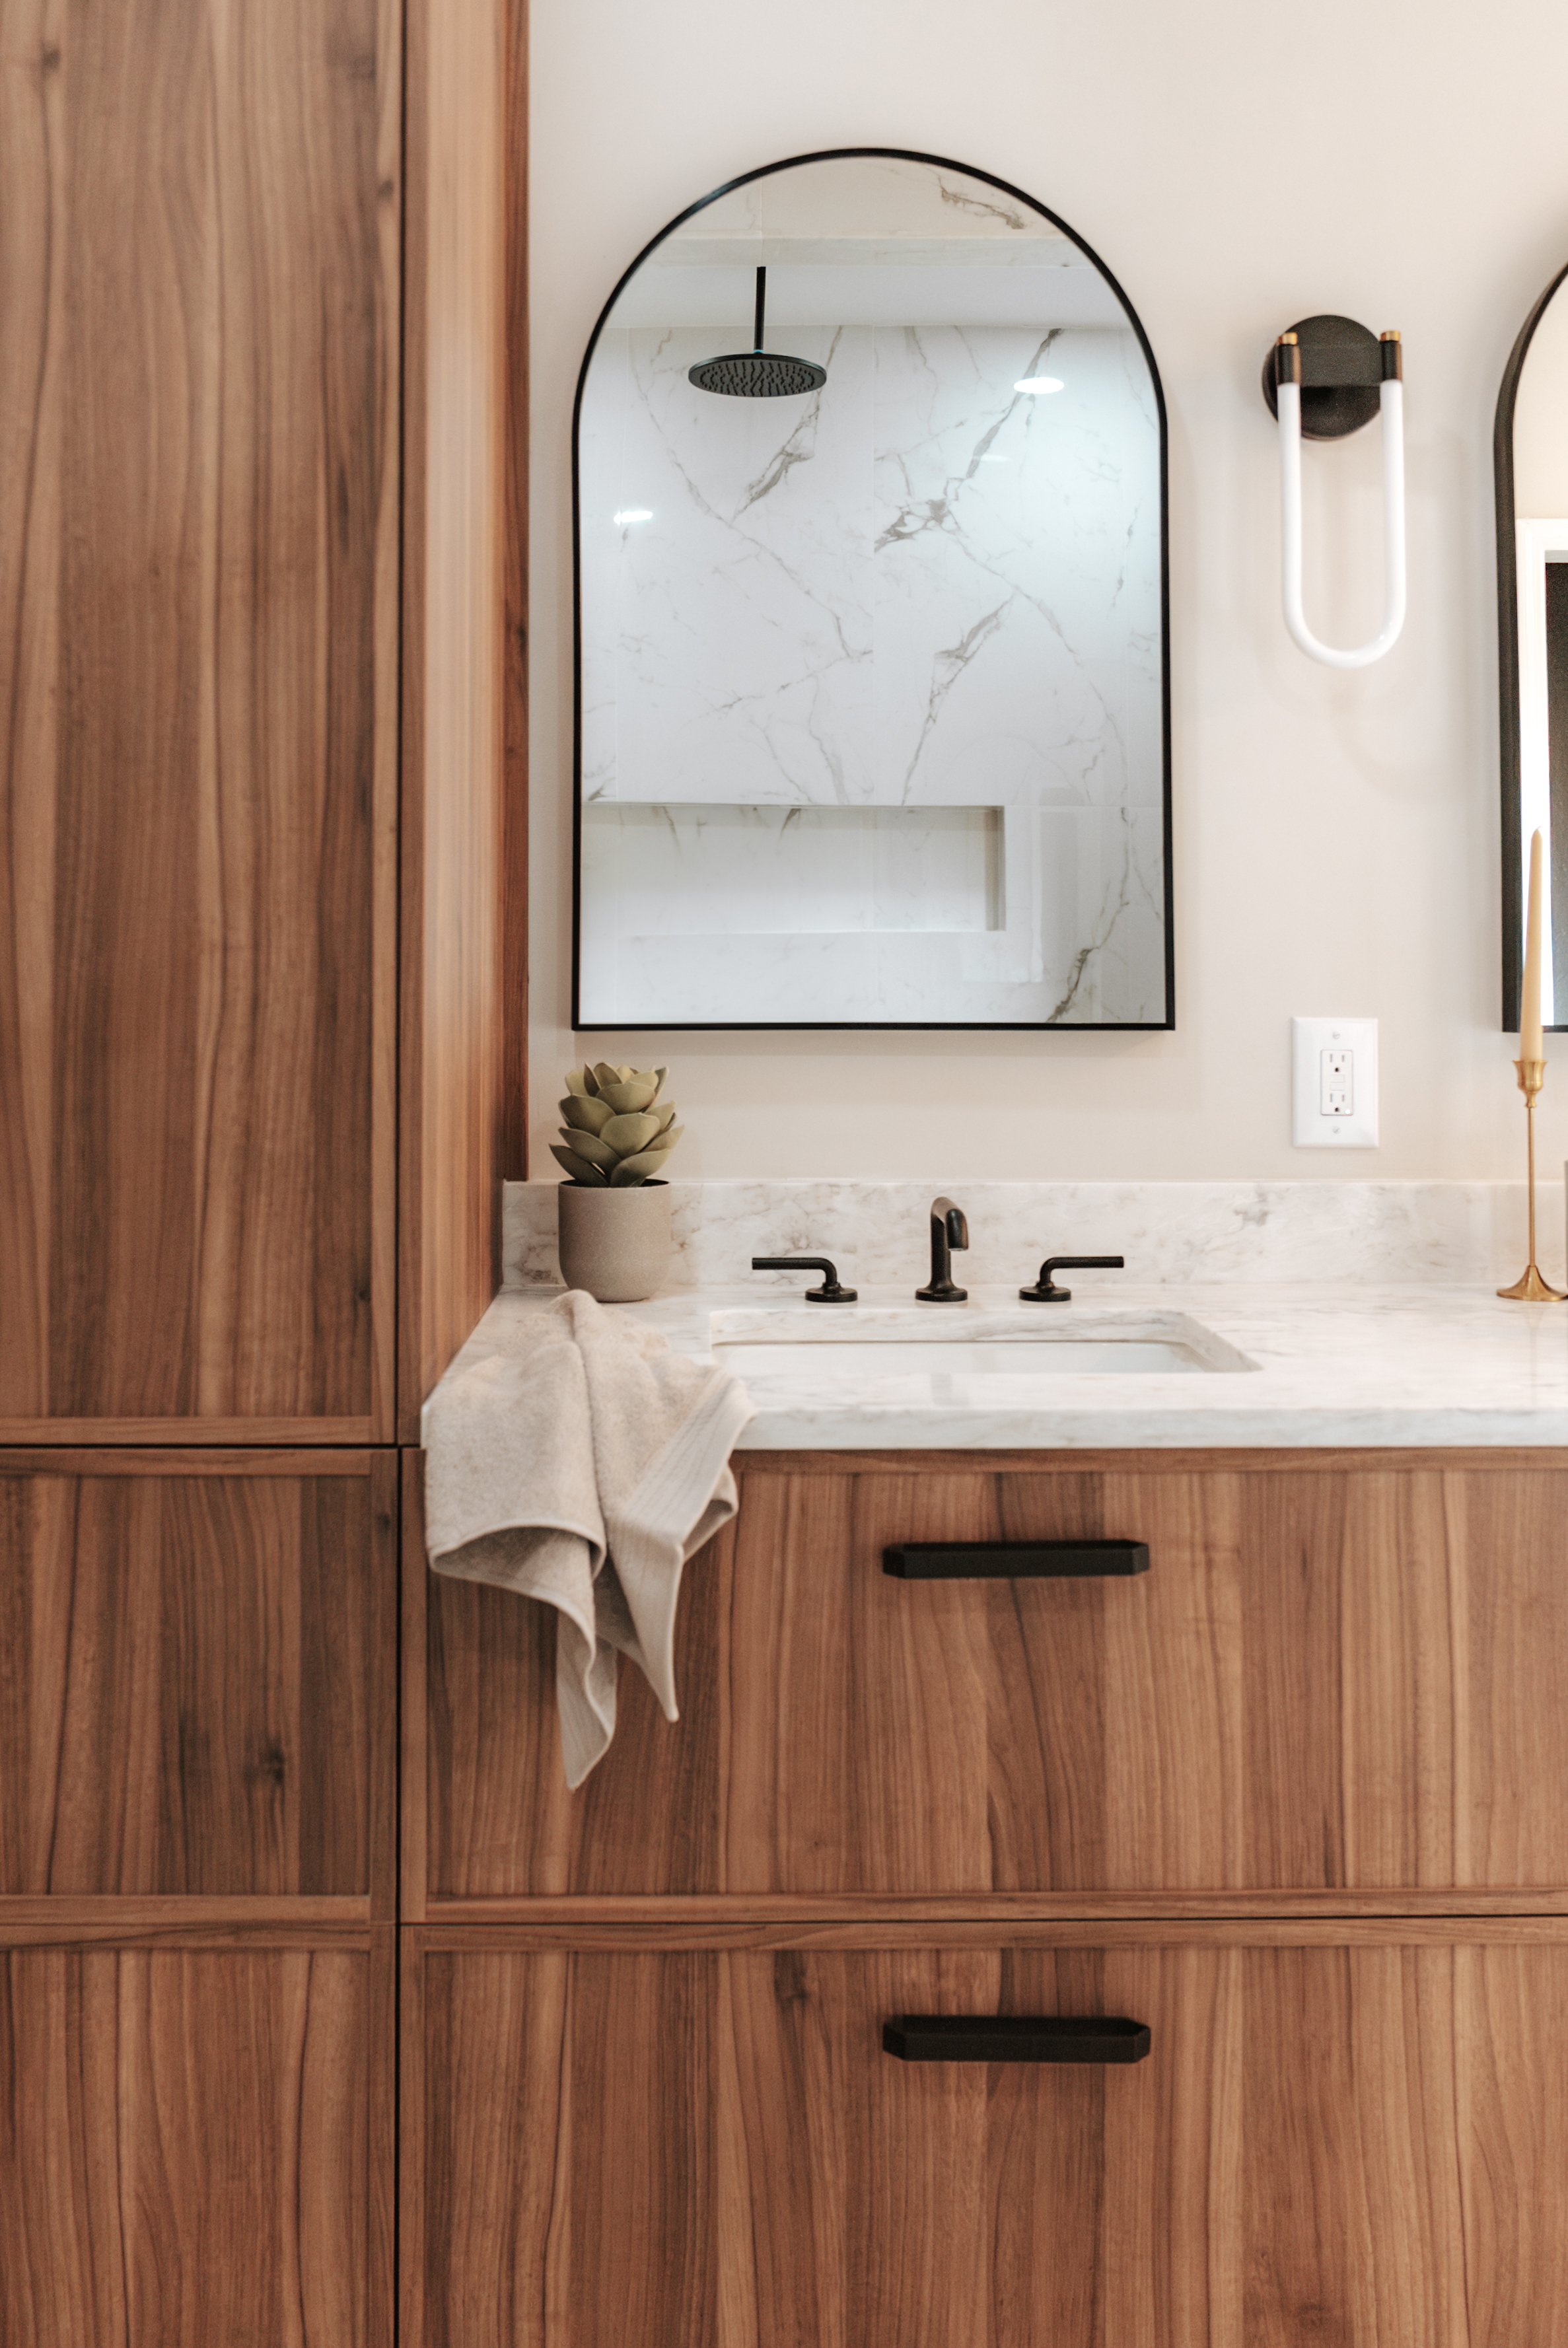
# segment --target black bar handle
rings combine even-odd
[[[841,1285],[834,1263],[825,1257],[799,1255],[785,1257],[755,1257],[750,1260],[752,1270],[816,1270],[825,1274],[822,1286],[804,1292],[806,1301],[836,1303],[854,1303],[859,1293],[856,1289]]]
[[[1090,2065],[1132,2064],[1145,2059],[1151,2050],[1150,2026],[1127,2017],[954,2015],[904,2015],[883,2023],[882,2051],[906,2062],[987,2063],[1016,2062]]]
[[[1006,1578],[1102,1578],[1140,1574],[1150,1571],[1150,1551],[1147,1543],[1122,1540],[1080,1539],[1027,1542],[903,1543],[883,1548],[883,1574],[908,1580]]]
[[[1053,1275],[1057,1269],[1122,1269],[1126,1261],[1121,1255],[1088,1257],[1077,1256],[1054,1256],[1047,1258],[1042,1265],[1037,1284],[1020,1289],[1019,1297],[1025,1301],[1071,1302],[1071,1290],[1057,1285]]]

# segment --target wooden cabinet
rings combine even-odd
[[[943,1465],[760,1455],[743,1460],[739,1519],[687,1570],[679,1630],[680,1726],[666,1725],[638,1674],[623,1673],[616,1743],[580,1795],[567,1795],[557,1761],[552,1617],[500,1591],[437,1579],[428,1588],[428,1733],[423,1785],[429,1912],[501,1914],[521,1899],[789,1899],[897,1902],[981,1893],[1083,1896],[1246,1892],[1261,1902],[1516,1892],[1562,1906],[1568,1869],[1568,1466],[1520,1459],[1381,1463],[1127,1458],[1080,1467],[1071,1457]],[[1147,1541],[1150,1570],[1112,1579],[898,1580],[882,1571],[883,1550],[903,1540],[1065,1540],[1089,1534]]]
[[[521,955],[522,731],[503,703],[521,654],[522,207],[523,139],[506,135],[526,44],[523,0],[117,0],[105,9],[0,0],[0,2343],[24,2348],[390,2348],[396,1936],[396,1450],[418,1439],[421,1400],[488,1304],[498,1277],[501,1067],[521,1095],[517,1006],[501,1005],[503,891]]]
[[[397,1472],[393,1455],[367,1452],[182,1454],[127,1452],[0,1454],[0,1919],[8,1899],[336,1900],[369,1920],[392,1921]]]
[[[0,2340],[24,2348],[388,2348],[392,2337],[390,2252],[392,1947],[353,1946],[354,1935],[210,1946],[188,1927],[183,1945],[59,1945],[41,1939],[0,1952]]]
[[[6,108],[0,156],[5,439],[0,445],[0,659],[6,875],[0,894],[0,1250],[7,1306],[0,1367],[0,1437],[26,1440],[46,1421],[79,1438],[201,1430],[350,1439],[390,1431],[397,744],[399,39],[392,13],[371,0],[273,0],[232,12],[208,0],[138,4],[62,18],[6,9]]]
[[[503,608],[507,375],[502,125],[509,1],[140,0],[52,13],[2,0],[0,20],[0,1441],[314,1441],[418,1440],[418,1404],[494,1291],[498,1257]],[[395,1395],[399,1252],[404,1394]]]
[[[390,2347],[394,2068],[397,1468],[393,1453],[316,1450],[0,1454],[0,2337],[8,2348]]]
[[[1433,2348],[1568,2347],[1568,1459],[1558,1454],[742,1457],[739,1519],[686,1570],[676,1725],[624,1671],[615,1745],[577,1797],[559,1776],[550,1618],[503,1593],[428,1578],[411,1510],[406,1585],[402,2320],[410,2346],[820,2348]],[[905,2014],[1132,2017],[1151,2033],[1147,2060],[1118,2065],[904,2063],[883,2050],[883,2023]],[[882,1571],[889,1546],[1097,1538],[1146,1540],[1150,1571],[1111,1579],[903,1581]]]
[[[1307,2339],[1389,2348],[1568,2341],[1568,1924],[1420,1928],[1384,1921],[1339,1940],[1328,1925],[1010,1928],[748,1930],[421,1934],[409,2158],[423,2165],[421,2215],[404,2249],[410,2348],[621,2348],[741,2343],[890,2348],[1297,2348]],[[882,2023],[903,2013],[1127,2015],[1149,2025],[1150,2056],[1127,2066],[904,2063],[882,2051]]]

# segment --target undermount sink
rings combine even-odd
[[[1073,1376],[1179,1375],[1253,1370],[1254,1363],[1183,1313],[1087,1313],[1068,1325],[1041,1326],[1039,1309],[1022,1307],[1016,1314],[938,1306],[913,1313],[822,1307],[812,1323],[802,1319],[799,1308],[789,1313],[721,1312],[712,1317],[711,1344],[716,1356],[742,1379],[783,1379],[795,1383],[866,1385],[892,1379],[985,1380]]]
[[[1072,1338],[1055,1340],[985,1341],[849,1339],[810,1347],[809,1362],[801,1358],[805,1349],[789,1341],[719,1340],[727,1365],[738,1375],[781,1375],[806,1368],[812,1375],[839,1373],[849,1375],[953,1374],[988,1376],[1030,1374],[1196,1372],[1214,1366],[1197,1358],[1188,1347],[1170,1340]]]

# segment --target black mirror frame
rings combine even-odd
[[[617,280],[594,324],[579,370],[572,421],[573,619],[573,784],[572,1031],[578,1033],[804,1032],[855,1030],[898,1032],[1164,1032],[1175,1028],[1174,897],[1171,690],[1168,421],[1161,378],[1142,323],[1114,274],[1081,236],[1047,206],[995,175],[945,157],[877,145],[801,153],[738,175],[684,209],[645,245]],[[959,173],[1002,192],[1047,221],[1068,238],[1099,273],[1122,307],[1148,366],[1156,402],[1159,433],[1165,1018],[1156,1022],[967,1021],[661,1022],[585,1023],[581,1015],[583,666],[580,422],[587,375],[603,331],[625,285],[661,243],[703,209],[743,186],[787,170],[820,162],[872,158],[904,160]]]
[[[1502,932],[1501,938],[1501,1031],[1507,1035],[1519,1032],[1522,973],[1522,918],[1518,613],[1513,447],[1513,427],[1518,389],[1533,335],[1547,308],[1568,275],[1568,263],[1555,274],[1532,307],[1514,344],[1502,377],[1494,421],[1493,449],[1496,509],[1501,759]],[[1564,1032],[1555,1024],[1547,1032]]]

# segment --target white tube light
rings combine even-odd
[[[1355,648],[1333,647],[1322,642],[1308,626],[1304,611],[1302,576],[1301,393],[1300,382],[1281,380],[1276,386],[1281,470],[1282,576],[1284,615],[1288,633],[1302,652],[1326,665],[1346,670],[1366,667],[1384,656],[1400,635],[1406,614],[1407,594],[1402,382],[1393,376],[1381,381],[1379,396],[1383,446],[1385,614],[1381,629],[1368,643]]]

